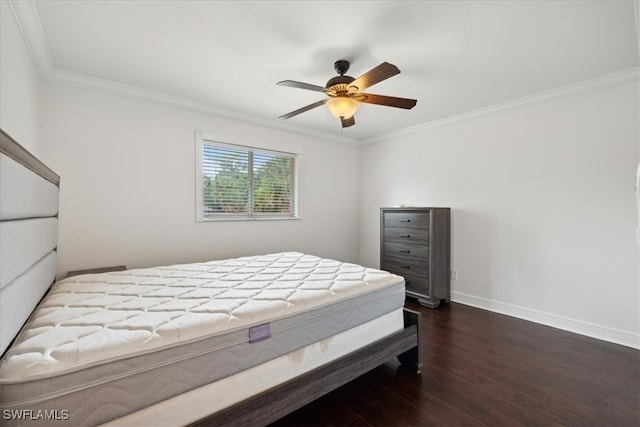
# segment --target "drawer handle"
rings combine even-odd
[[[412,221],[409,219],[405,220],[401,220],[400,222],[404,222],[408,223]]]
[[[408,266],[403,266],[402,268],[406,269],[410,269],[412,267]]]
[[[412,237],[408,234],[406,235],[400,235],[400,237],[404,238],[408,238]]]
[[[411,252],[410,250],[400,250],[401,253],[407,253],[407,254]]]

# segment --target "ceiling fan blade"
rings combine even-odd
[[[324,87],[320,86],[301,82],[289,80],[285,80],[277,83],[277,85],[297,88],[315,91],[320,92],[325,92],[328,90]]]
[[[384,62],[361,76],[349,84],[349,87],[355,87],[360,91],[400,73],[400,70],[395,65],[385,62]]]
[[[343,128],[349,127],[355,125],[355,120],[354,116],[352,116],[348,118],[341,118],[341,123]]]
[[[358,93],[353,96],[354,99],[361,102],[399,108],[409,109],[413,108],[416,104],[418,100],[412,99],[402,98],[379,95],[363,93]]]
[[[287,119],[295,116],[302,113],[325,104],[327,102],[328,98],[316,102],[284,115],[280,116],[279,118],[283,119]]]

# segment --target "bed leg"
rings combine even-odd
[[[405,308],[404,311],[404,322],[405,328],[411,327],[415,325],[416,331],[416,346],[397,356],[402,365],[414,371],[420,375],[422,366],[420,355],[420,313],[416,311]]]

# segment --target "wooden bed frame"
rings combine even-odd
[[[327,364],[223,410],[214,413],[192,424],[206,426],[233,425],[265,425],[275,421],[339,387],[374,368],[398,356],[402,364],[419,373],[421,369],[419,330],[420,313],[405,308],[404,315],[405,328],[400,331]],[[0,151],[43,177],[59,186],[59,176],[26,150],[0,129]]]

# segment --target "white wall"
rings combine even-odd
[[[379,207],[401,204],[453,207],[452,266],[458,270],[458,280],[452,282],[453,299],[613,341],[638,346],[639,324],[638,265],[639,253],[634,236],[637,218],[633,192],[633,179],[638,157],[638,84],[596,88],[428,128],[361,148],[361,153],[354,147],[240,123],[160,104],[41,82],[7,2],[0,1],[0,126],[62,175],[59,253],[59,271],[124,263],[132,267],[192,261],[293,249],[375,266],[379,265]],[[278,141],[298,147],[302,153],[302,221],[195,223],[194,130],[218,132],[258,141]]]
[[[300,251],[348,261],[358,261],[358,147],[241,123],[160,103],[74,88],[53,83],[44,83],[42,94],[42,133],[47,142],[42,149],[51,166],[61,177],[59,256],[59,274],[75,269],[124,264],[131,268],[284,251]],[[284,144],[300,154],[300,220],[211,222],[199,223],[195,221],[195,131],[204,131],[228,136],[228,143]]]
[[[448,206],[452,208],[452,268],[458,270],[458,279],[452,282],[452,299],[632,346],[639,346],[639,303],[638,248],[635,242],[636,210],[633,184],[638,156],[638,83],[627,81],[590,87],[483,115],[477,115],[428,127],[416,132],[363,147],[361,154],[361,264],[379,266],[379,207],[403,204],[417,206]]]
[[[8,3],[0,0],[0,127],[28,150],[37,155],[39,151],[39,96],[40,80],[37,70]]]

